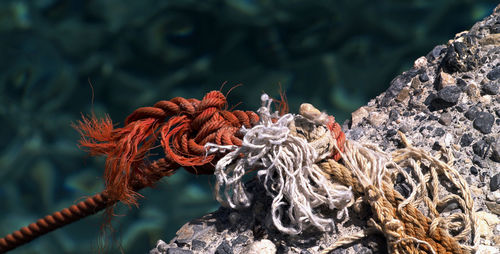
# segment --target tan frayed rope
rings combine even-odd
[[[324,171],[331,175],[332,180],[348,186],[352,186],[356,196],[361,196],[372,207],[373,217],[369,222],[370,227],[379,231],[386,236],[390,253],[470,253],[478,243],[479,237],[475,232],[476,219],[473,210],[473,203],[468,186],[459,173],[451,167],[453,158],[450,152],[441,153],[443,159],[447,159],[448,163],[434,157],[424,150],[413,147],[402,133],[399,133],[406,148],[396,150],[390,155],[380,151],[377,147],[350,141],[346,142],[345,151],[342,155],[344,165],[331,160],[319,164]],[[402,174],[412,188],[412,192],[406,199],[393,188],[397,174]],[[371,232],[367,230],[350,237],[342,238],[322,253],[327,253],[338,247],[364,237]],[[445,217],[440,211],[450,202],[456,202],[461,211]],[[448,184],[447,189],[455,188],[457,194],[439,195],[444,180]]]

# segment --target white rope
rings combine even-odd
[[[241,147],[236,148],[218,161],[215,171],[216,179],[216,198],[222,205],[234,208],[248,207],[250,203],[250,194],[245,191],[242,181],[242,177],[247,170],[259,169],[257,174],[265,187],[267,194],[273,198],[271,212],[274,225],[279,230],[288,234],[298,234],[311,225],[322,231],[331,231],[334,227],[334,220],[325,218],[312,209],[325,204],[329,209],[339,209],[339,216],[347,216],[347,207],[353,204],[354,200],[351,189],[345,186],[329,182],[315,163],[327,155],[319,154],[308,142],[305,138],[291,135],[289,127],[296,117],[304,118],[287,113],[279,118],[277,112],[271,113],[271,99],[265,94],[261,96],[262,106],[258,111],[260,118],[259,124],[250,129],[242,128],[241,131],[244,135]],[[213,152],[217,150],[217,145],[209,144],[206,151]],[[324,154],[332,151],[323,151]],[[315,124],[312,120],[310,124]]]

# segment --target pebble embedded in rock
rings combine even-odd
[[[494,117],[491,113],[487,112],[478,112],[473,122],[473,126],[482,133],[485,134],[491,133],[491,131],[494,121]]]
[[[446,112],[446,113],[441,114],[441,116],[439,120],[439,124],[440,122],[441,124],[446,126],[450,125],[452,121],[452,117],[450,113]]]
[[[458,101],[460,97],[461,91],[462,93],[461,89],[456,86],[447,86],[443,88],[438,92],[438,97],[444,101],[451,104],[456,104]]]
[[[189,250],[177,248],[168,248],[166,252],[166,254],[193,254],[193,252]]]
[[[441,128],[436,128],[434,132],[434,136],[436,136],[440,137],[444,135],[445,133],[445,131]]]
[[[205,248],[206,244],[205,242],[200,240],[194,239],[193,238],[191,245],[192,245],[192,249],[195,250],[203,250],[201,249]]]
[[[423,83],[427,82],[428,80],[429,82],[429,75],[428,77],[427,73],[423,72],[425,73],[420,74],[419,76],[419,80]]]
[[[397,110],[396,109],[392,109],[389,113],[389,119],[390,121],[394,121],[398,119],[397,118],[399,117],[399,114]]]
[[[497,82],[488,82],[482,85],[482,89],[484,92],[485,93],[491,95],[495,95],[499,93],[499,86]]]
[[[474,164],[480,167],[481,168],[485,168],[485,163],[481,157],[475,154],[474,153],[472,161],[473,163]]]
[[[466,118],[470,120],[474,120],[480,110],[479,107],[475,106],[471,106],[473,107],[470,107],[468,111],[464,114]]]
[[[223,241],[217,248],[215,252],[215,254],[233,254],[233,250],[232,248],[227,241]]]
[[[452,86],[457,83],[456,82],[455,78],[451,75],[447,73],[444,72],[440,72],[439,77],[439,88],[442,89],[449,86]]]
[[[484,157],[484,153],[486,152],[487,145],[485,141],[484,140],[480,140],[474,144],[472,148],[473,148],[473,152],[477,155],[481,157]]]
[[[478,174],[478,169],[476,167],[472,166],[471,168],[470,166],[470,170],[471,174],[476,175]]]
[[[487,78],[491,80],[495,80],[499,78],[500,78],[500,67],[496,67],[487,74]]]
[[[460,142],[460,145],[463,147],[469,146],[472,143],[473,139],[472,135],[469,133],[464,133],[466,134],[462,135]]]
[[[500,173],[497,173],[497,174],[493,176],[490,180],[490,189],[492,192],[498,190],[500,187]]]
[[[500,162],[500,140],[497,140],[497,142],[493,144],[492,145],[492,154],[491,159],[496,162]]]

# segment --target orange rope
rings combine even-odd
[[[98,119],[93,115],[89,118],[84,118],[75,126],[82,136],[79,143],[81,147],[88,148],[91,155],[107,155],[104,174],[105,182],[105,191],[66,209],[61,210],[0,239],[0,254],[13,249],[42,235],[109,207],[120,201],[126,204],[137,204],[138,191],[157,182],[161,177],[173,175],[177,169],[182,166],[189,172],[195,174],[213,174],[214,166],[221,155],[207,155],[204,146],[207,142],[219,145],[242,145],[242,134],[238,132],[242,126],[250,128],[259,122],[259,116],[251,111],[228,111],[226,97],[218,91],[211,91],[201,100],[177,97],[170,100],[159,101],[151,107],[143,107],[136,110],[127,117],[122,128],[114,128],[110,118]],[[331,116],[328,126],[337,141],[338,146],[342,150],[345,136],[338,125]],[[164,158],[151,161],[148,154],[160,144],[164,151]],[[335,150],[332,154],[337,161],[341,156]]]

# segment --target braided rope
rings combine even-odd
[[[94,214],[108,206],[113,204],[117,201],[110,201],[104,193],[99,193],[76,204],[57,212],[55,212],[40,219],[0,239],[0,253],[4,253],[28,242],[40,236],[88,216]]]

